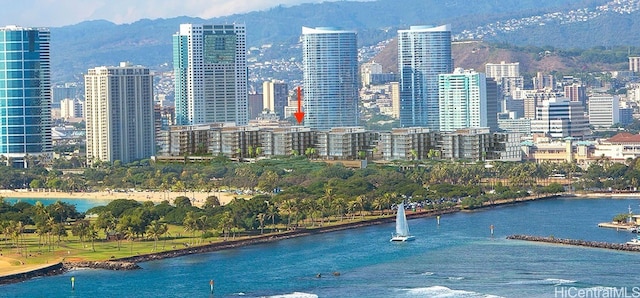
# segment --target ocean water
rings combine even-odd
[[[32,205],[39,201],[45,206],[47,206],[56,202],[59,201],[73,205],[76,207],[76,211],[81,212],[85,212],[92,207],[101,206],[107,205],[111,200],[92,199],[68,198],[14,198],[8,197],[3,199],[4,201],[13,204],[17,202],[24,202],[28,203]]]
[[[223,251],[143,263],[142,270],[123,272],[100,270],[79,270],[56,276],[39,278],[15,284],[0,286],[0,297],[572,297],[576,293],[625,293],[630,297],[640,297],[640,278],[637,267],[640,253],[636,253],[518,241],[504,239],[508,234],[527,234],[612,242],[625,242],[634,237],[632,233],[596,227],[598,223],[610,221],[615,214],[627,212],[628,206],[639,211],[639,199],[581,199],[569,198],[534,202],[442,216],[438,226],[435,217],[409,220],[411,231],[416,237],[416,241],[404,243],[389,243],[394,227],[393,223],[299,238]],[[209,282],[215,279],[214,294],[210,293]],[[71,290],[70,277],[75,278],[75,290]],[[491,224],[495,227],[493,237],[489,234]],[[332,272],[341,272],[335,277]]]

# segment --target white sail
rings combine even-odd
[[[406,218],[404,206],[403,202],[398,205],[398,208],[396,220],[396,235],[402,236],[406,236],[409,235],[409,231],[408,224]]]
[[[396,233],[392,236],[391,241],[409,241],[414,240],[415,237],[409,234],[409,230],[408,223],[406,219],[404,204],[401,202],[398,206],[398,209],[396,219]]]

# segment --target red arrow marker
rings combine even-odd
[[[294,113],[294,115],[299,125],[300,124],[301,124],[304,118],[304,115],[305,113],[301,111],[301,90],[300,86],[298,86],[297,91],[297,95],[298,111]]]

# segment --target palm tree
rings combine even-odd
[[[260,213],[256,215],[256,219],[257,219],[260,225],[261,234],[263,234],[264,228],[264,223],[266,215],[265,213]]]
[[[126,230],[124,232],[125,239],[126,238],[130,240],[130,254],[133,255],[133,243],[136,236],[136,234],[135,230],[133,226],[127,226]]]
[[[316,200],[318,207],[319,205],[320,211],[319,209],[320,214],[319,215],[321,219],[321,224],[319,225],[323,226],[324,224],[325,215],[327,214],[327,208],[329,208],[330,204],[330,200],[327,198],[323,196]]]
[[[153,220],[147,227],[146,231],[148,236],[153,238],[154,240],[154,246],[153,251],[156,251],[157,247],[157,242],[160,236],[166,233],[168,228],[166,224],[162,223],[157,220]]]
[[[208,220],[208,217],[205,215],[203,215],[196,219],[196,225],[197,229],[201,231],[201,237],[203,240],[206,233],[206,232],[210,227]]]
[[[82,247],[84,247],[84,240],[85,236],[87,236],[89,232],[89,222],[85,220],[81,220],[76,223],[72,228],[72,233],[73,235],[78,237],[81,242]]]
[[[183,223],[185,230],[185,231],[193,233],[192,234],[192,238],[195,238],[195,231],[197,230],[197,226],[196,219],[193,212],[189,211],[190,212],[187,212],[185,217]]]
[[[278,209],[280,213],[287,216],[287,228],[289,228],[291,224],[291,217],[294,212],[295,207],[294,206],[295,202],[291,199],[281,202],[281,203]]]
[[[226,210],[222,215],[219,222],[219,228],[222,230],[225,241],[228,237],[232,227],[233,227],[233,219],[230,212]]]
[[[355,206],[360,210],[361,218],[364,218],[364,207],[367,200],[366,196],[364,195],[361,195],[357,196],[354,202],[355,202]]]
[[[332,201],[332,208],[336,213],[336,214],[340,216],[340,221],[342,221],[345,210],[347,206],[347,204],[343,198],[338,198]]]
[[[45,224],[47,232],[46,232],[48,236],[47,235],[48,240],[47,241],[49,245],[48,250],[49,251],[53,250],[52,243],[53,230],[56,224],[54,219],[51,217],[50,217],[46,220],[46,224]]]
[[[266,212],[266,219],[271,219],[272,221],[272,230],[275,229],[275,219],[278,214],[278,209],[276,205],[274,204],[269,204]]]
[[[99,237],[98,232],[98,228],[95,223],[93,223],[89,225],[88,232],[88,236],[91,240],[92,250],[94,253],[95,251],[94,241]]]
[[[61,237],[65,237],[68,236],[66,229],[66,227],[61,223],[55,223],[52,228],[52,232],[55,237],[56,235],[58,240],[57,241],[59,247],[61,242]]]
[[[384,206],[383,203],[383,199],[380,197],[376,198],[375,198],[372,203],[372,208],[378,210],[379,215],[382,215],[382,210]]]

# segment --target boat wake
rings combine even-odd
[[[293,293],[278,295],[268,296],[268,298],[318,298],[318,295],[308,293],[300,292],[293,292]]]
[[[432,287],[420,288],[408,289],[406,293],[410,296],[415,297],[433,297],[437,298],[450,297],[474,297],[497,298],[501,296],[498,296],[479,293],[471,291],[460,290],[456,290],[443,286],[430,286]]]
[[[546,278],[548,279],[540,280],[524,280],[509,282],[509,284],[520,284],[522,285],[529,284],[536,285],[534,284],[541,285],[552,285],[557,286],[576,283],[578,281],[572,280],[562,279],[550,278]]]

